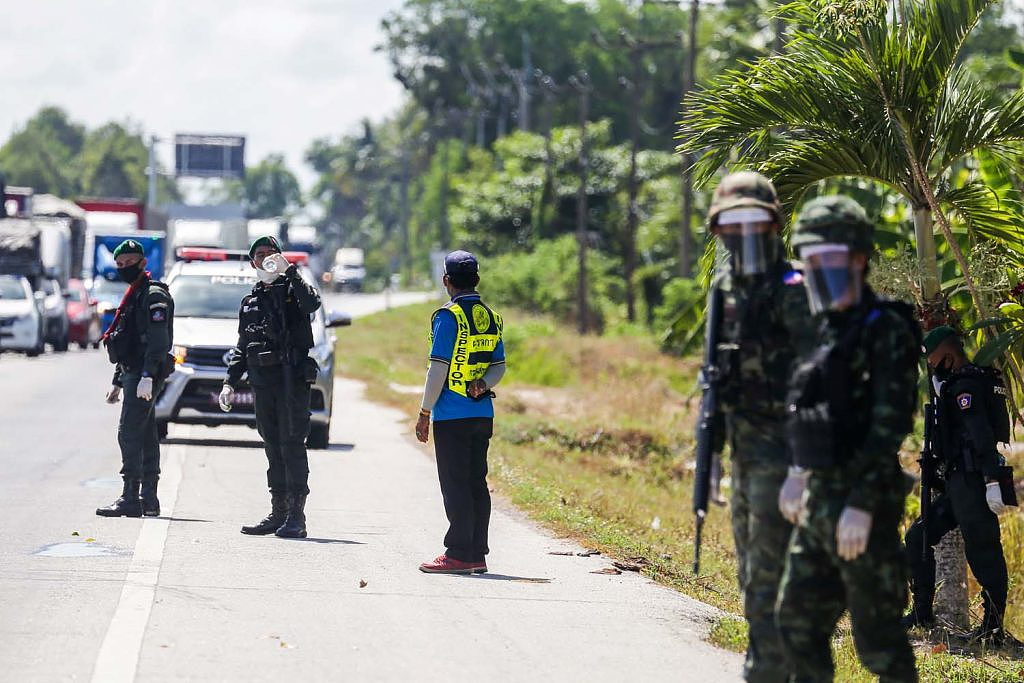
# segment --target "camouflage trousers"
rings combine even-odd
[[[778,509],[778,494],[787,473],[787,465],[783,462],[760,461],[733,456],[732,471],[732,521],[738,561],[738,581],[744,601],[744,615],[748,624],[749,642],[744,668],[744,679],[752,683],[784,683],[789,677],[774,617],[777,595],[792,527],[781,515]]]
[[[853,561],[843,561],[837,554],[835,535],[836,525],[844,503],[840,501],[811,502],[790,543],[777,609],[777,621],[788,661],[794,672],[793,683],[815,683],[833,680],[834,672],[830,643],[836,624],[846,609],[850,612],[854,643],[861,663],[879,678],[880,683],[913,683],[917,681],[914,655],[900,621],[907,599],[907,570],[898,531],[898,506],[894,504],[874,517],[866,551]]]

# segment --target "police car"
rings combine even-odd
[[[166,437],[169,423],[209,425],[242,424],[255,428],[253,389],[245,381],[237,388],[232,411],[227,413],[220,411],[218,401],[231,351],[237,341],[238,314],[240,302],[258,280],[244,253],[226,250],[181,248],[176,255],[179,260],[168,273],[167,283],[175,302],[174,345],[175,368],[157,400],[156,413],[161,439]],[[323,306],[314,313],[312,324],[314,343],[309,355],[317,361],[321,371],[311,389],[311,419],[307,447],[327,448],[332,411],[335,336],[331,328],[352,324],[349,315],[333,311],[326,311]],[[303,279],[315,285],[315,278],[309,268],[306,254],[299,252],[285,252],[284,256],[298,267]]]

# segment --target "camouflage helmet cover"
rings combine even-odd
[[[709,230],[714,231],[718,226],[718,217],[722,211],[735,208],[762,208],[771,212],[778,221],[781,216],[781,206],[775,188],[769,179],[759,173],[751,171],[743,171],[726,175],[719,184],[713,195],[708,215]]]
[[[847,245],[851,250],[869,253],[874,249],[874,226],[864,210],[857,202],[848,197],[840,195],[829,195],[815,198],[805,204],[794,225],[791,244],[794,249],[812,244],[821,244],[830,243]]]

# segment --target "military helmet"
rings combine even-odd
[[[874,249],[873,235],[875,227],[864,210],[857,202],[848,197],[840,195],[830,195],[815,198],[805,204],[794,225],[791,243],[794,249],[808,245],[830,243],[847,245],[851,250],[869,253]]]
[[[775,189],[770,180],[759,173],[750,170],[730,174],[723,178],[714,192],[708,214],[708,222],[709,230],[714,231],[718,226],[718,217],[722,211],[735,208],[762,208],[771,212],[778,222],[781,215],[781,206]]]

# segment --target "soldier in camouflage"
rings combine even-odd
[[[799,520],[789,548],[777,609],[778,623],[787,659],[797,682],[831,681],[835,672],[829,643],[836,625],[845,610],[850,612],[854,642],[861,662],[884,683],[917,681],[914,656],[901,623],[901,610],[907,600],[905,560],[898,531],[909,483],[899,464],[898,449],[912,426],[918,375],[919,331],[910,306],[879,299],[864,281],[873,244],[873,226],[860,206],[844,196],[815,198],[805,206],[795,226],[792,242],[803,264],[811,311],[821,320],[816,348],[796,367],[787,399],[787,440],[799,473],[806,479],[806,492],[796,503],[784,493],[779,502],[785,514]]]
[[[744,614],[749,626],[749,643],[744,670],[747,681],[772,683],[789,680],[774,619],[774,607],[792,526],[778,512],[777,497],[787,473],[788,458],[784,441],[785,403],[778,388],[785,387],[798,349],[805,347],[813,340],[813,329],[800,273],[786,260],[780,235],[781,209],[774,187],[766,178],[754,172],[741,172],[724,177],[714,194],[709,214],[709,230],[717,236],[730,257],[713,284],[723,295],[723,322],[717,351],[722,373],[719,394],[732,461],[732,521],[738,560],[738,580],[744,599]]]

